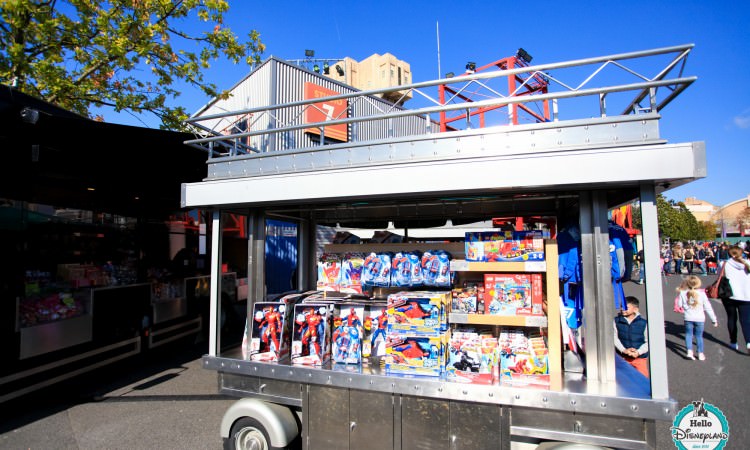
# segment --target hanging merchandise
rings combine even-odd
[[[611,264],[611,276],[613,289],[615,309],[620,309],[625,310],[627,307],[625,296],[622,284],[622,278],[624,274],[624,255],[622,245],[620,239],[615,237],[610,236],[609,243],[609,249]]]
[[[583,300],[583,289],[579,288],[582,281],[582,277],[580,251],[580,232],[577,226],[572,225],[562,230],[558,233],[558,247],[559,251],[558,262],[559,276],[561,287],[560,291],[563,303],[563,314],[568,328],[574,330],[580,327],[582,322]]]

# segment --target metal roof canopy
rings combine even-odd
[[[633,188],[636,198],[640,182],[652,182],[659,192],[706,176],[704,143],[667,144],[658,134],[659,110],[694,81],[695,77],[666,78],[673,69],[683,66],[692,44],[675,47],[483,73],[390,88],[400,90],[409,89],[421,94],[422,89],[450,83],[479,83],[490,79],[523,73],[542,75],[564,90],[531,96],[501,96],[477,102],[449,103],[413,110],[389,110],[378,116],[352,117],[316,123],[279,123],[270,129],[224,136],[200,131],[200,137],[185,142],[210,153],[208,175],[204,182],[183,184],[183,206],[281,205],[285,203],[321,204],[397,196],[404,199],[495,194],[503,195],[529,191],[538,192]],[[362,122],[385,119],[410,115],[420,117],[429,125],[431,114],[496,105],[510,106],[542,99],[556,101],[593,96],[597,99],[598,115],[592,118],[434,133],[425,125],[425,134],[276,151],[216,157],[214,149],[219,144],[232,146],[232,141],[250,136],[346,123],[353,127]],[[210,115],[193,117],[188,122],[199,127],[202,121],[245,114],[270,114],[287,108],[312,107],[316,103],[339,99],[352,101],[389,90],[381,89]],[[648,78],[625,66],[628,61],[675,55],[654,77]],[[607,67],[616,67],[629,76],[635,76],[639,82],[591,87],[592,83]],[[615,93],[634,93],[634,100],[627,101],[621,116],[607,116],[607,97]],[[593,73],[575,87],[561,81],[563,69],[593,66]],[[638,108],[646,99],[647,108]],[[548,70],[558,70],[552,78]]]

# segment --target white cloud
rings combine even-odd
[[[733,119],[734,125],[740,128],[745,129],[750,128],[750,109],[744,111],[739,115],[735,116]]]

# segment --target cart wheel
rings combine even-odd
[[[232,450],[281,450],[276,447],[272,447],[266,429],[257,420],[247,417],[243,417],[236,421],[233,425],[231,429],[230,435],[226,442],[225,448]]]

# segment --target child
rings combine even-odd
[[[685,329],[686,357],[691,360],[695,360],[692,347],[694,334],[697,346],[697,354],[698,360],[705,361],[703,334],[706,313],[712,321],[714,327],[718,326],[717,318],[710,303],[703,289],[699,289],[701,285],[701,279],[694,275],[688,275],[677,289],[678,294],[675,300],[675,311],[678,307],[683,311],[685,324]]]

